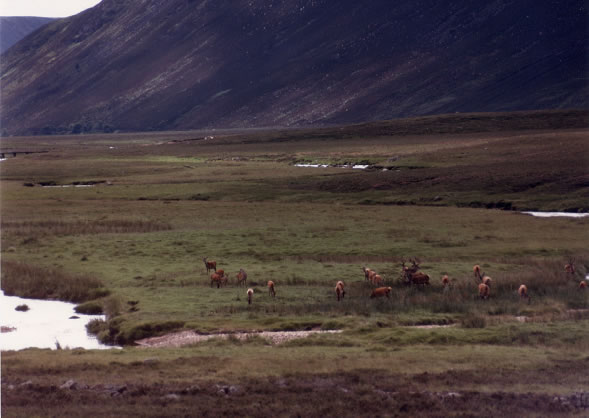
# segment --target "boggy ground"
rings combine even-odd
[[[577,123],[587,115],[575,113],[575,123],[553,123],[559,116],[531,112],[520,125],[507,118],[493,130],[493,115],[457,116],[388,124],[310,131],[184,132],[57,137],[3,138],[2,148],[49,151],[1,161],[2,257],[2,289],[16,294],[76,301],[86,311],[104,311],[108,320],[91,328],[105,341],[125,346],[108,352],[27,350],[2,354],[2,412],[8,416],[87,415],[348,415],[531,416],[586,414],[573,396],[586,392],[588,294],[577,290],[589,267],[588,219],[538,219],[513,209],[584,210],[587,202],[587,131]],[[211,341],[180,348],[145,349],[133,346],[136,340],[185,330],[202,333],[309,330],[344,330],[338,335],[315,336],[272,346],[262,339]],[[416,257],[432,282],[426,289],[404,286],[400,276],[401,260]],[[293,162],[364,163],[389,167],[389,171],[295,168]],[[365,281],[361,266],[373,267],[393,289],[391,299],[369,299],[373,286]],[[229,287],[212,288],[201,258],[207,256],[231,275]],[[471,266],[478,264],[494,279],[489,300],[479,300]],[[244,267],[255,296],[248,306],[244,287],[236,287],[234,275]],[[346,282],[346,299],[337,303],[333,289],[337,279]],[[528,285],[532,302],[521,301],[515,291],[522,282]],[[408,325],[453,324],[447,329],[413,329]],[[562,268],[572,257],[577,267],[576,275],[567,275]],[[276,282],[277,298],[268,296],[266,280]],[[444,291],[439,278],[448,273],[452,286]],[[435,131],[420,128],[423,122]]]
[[[585,416],[589,410],[588,377],[582,370],[586,369],[587,356],[572,355],[568,359],[558,348],[546,346],[534,348],[469,346],[430,346],[392,347],[388,350],[364,351],[349,347],[335,347],[318,351],[313,346],[274,348],[253,340],[247,343],[220,341],[173,351],[142,350],[137,353],[105,353],[100,360],[97,354],[77,351],[50,352],[30,350],[21,354],[9,353],[3,356],[3,369],[8,371],[2,381],[3,411],[13,416],[190,416],[436,416],[506,416],[510,417]]]

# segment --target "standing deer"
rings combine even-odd
[[[210,271],[211,270],[216,271],[216,261],[207,261],[207,257],[204,257],[203,260],[204,263],[207,271],[207,275]]]
[[[372,270],[368,268],[364,267],[362,267],[363,273],[364,271],[365,279],[366,281],[370,281],[371,274]]]
[[[220,288],[222,284],[223,278],[223,276],[222,276],[215,272],[216,273],[211,274],[210,278],[211,280],[210,285],[212,288],[213,284],[216,284],[218,289],[219,288]]]
[[[429,277],[427,274],[418,271],[420,267],[419,266],[418,260],[409,260],[413,263],[411,267],[406,266],[404,259],[402,262],[403,275],[407,284],[414,284],[424,286],[429,284]]]
[[[251,305],[253,297],[253,293],[254,293],[253,289],[249,288],[247,291],[248,304],[250,304]]]
[[[564,267],[565,272],[568,274],[574,275],[575,273],[575,269],[574,260],[573,258],[569,258],[569,260],[567,264]]]
[[[531,299],[528,294],[528,290],[526,285],[524,284],[522,284],[518,289],[518,293],[520,297],[520,299],[527,299],[528,301],[529,304],[531,300]]]
[[[448,287],[450,283],[448,275],[443,275],[441,279],[442,285],[444,289]]]
[[[481,283],[478,285],[479,297],[484,300],[489,298],[490,293],[490,289],[489,286],[483,283]]]
[[[343,299],[345,295],[344,282],[342,281],[338,281],[335,288],[336,298],[337,296],[337,301],[340,301],[340,298]]]
[[[269,294],[270,296],[275,297],[276,295],[275,289],[275,285],[273,281],[268,281],[267,286],[268,286]]]
[[[242,282],[246,287],[247,275],[247,274],[244,269],[240,269],[236,276],[237,280],[237,285],[240,286]]]

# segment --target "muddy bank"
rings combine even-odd
[[[267,340],[273,344],[280,344],[294,339],[305,338],[311,335],[320,334],[329,334],[340,333],[340,330],[312,330],[310,331],[278,331],[248,332],[232,333],[204,334],[199,334],[193,331],[185,331],[173,333],[158,337],[153,337],[135,341],[137,345],[145,347],[179,347],[206,341],[215,338],[236,338],[242,340],[252,337],[259,337]]]

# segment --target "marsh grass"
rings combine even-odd
[[[47,269],[20,262],[2,260],[2,288],[7,295],[16,295],[24,298],[47,299],[55,299],[78,303],[103,296],[108,293],[103,284],[99,279],[86,275],[75,275],[56,269]]]

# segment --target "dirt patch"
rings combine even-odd
[[[240,340],[245,340],[252,337],[259,337],[267,340],[273,344],[280,344],[295,339],[304,338],[311,335],[340,333],[340,330],[313,330],[309,331],[274,331],[252,332],[228,333],[208,334],[204,335],[191,331],[184,331],[135,341],[136,344],[143,347],[177,347],[189,345],[209,340],[215,338],[236,338]]]

